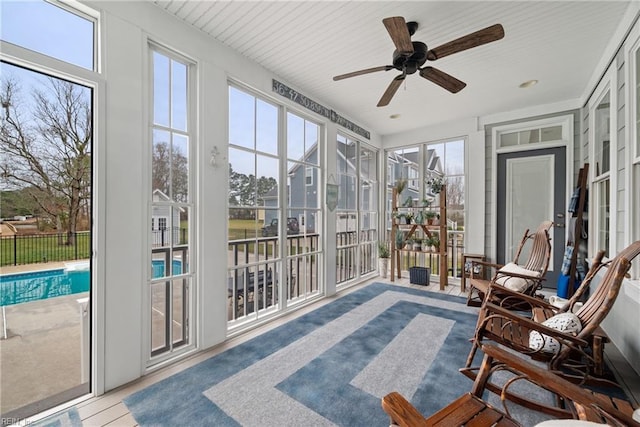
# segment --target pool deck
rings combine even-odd
[[[6,318],[8,339],[0,339],[0,389],[2,393],[0,399],[0,409],[3,414],[32,402],[58,394],[81,384],[81,350],[80,305],[77,300],[87,296],[86,292],[3,307]],[[4,330],[4,319],[0,316],[0,337]]]
[[[13,266],[4,266],[0,267],[0,274],[12,274],[46,270],[50,270],[64,268],[67,263],[74,262],[80,262],[78,261],[72,261],[68,262],[53,262],[30,264],[21,265]]]

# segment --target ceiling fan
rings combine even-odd
[[[427,60],[433,61],[452,54],[502,39],[504,35],[504,30],[501,24],[496,24],[446,43],[433,49],[428,49],[427,44],[417,41],[411,41],[411,37],[418,28],[418,23],[411,21],[406,23],[403,17],[390,17],[382,20],[396,48],[393,55],[392,65],[379,66],[336,76],[332,78],[335,81],[379,71],[387,71],[396,69],[403,73],[394,78],[382,96],[377,105],[379,107],[388,105],[407,75],[413,74],[418,70],[422,77],[436,84],[453,93],[457,93],[465,87],[466,83],[436,68],[430,66],[422,67]]]

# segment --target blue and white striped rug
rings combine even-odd
[[[198,364],[129,396],[123,400],[140,426],[330,426],[389,426],[389,419],[380,407],[380,398],[392,390],[402,392],[422,413],[431,414],[470,389],[473,383],[457,371],[463,366],[470,348],[469,339],[475,330],[477,309],[467,307],[462,298],[403,287],[374,283]]]

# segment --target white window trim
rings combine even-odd
[[[196,315],[199,302],[197,299],[199,282],[198,277],[198,265],[197,218],[196,167],[197,163],[198,129],[197,113],[198,105],[197,78],[198,66],[197,61],[150,38],[146,38],[146,54],[145,72],[149,76],[148,86],[145,90],[145,98],[148,102],[147,111],[148,146],[147,173],[148,179],[147,188],[151,188],[152,159],[151,153],[154,127],[153,118],[153,52],[155,51],[187,66],[187,129],[175,131],[189,138],[188,157],[189,170],[188,197],[187,202],[153,202],[152,192],[148,191],[148,214],[146,222],[152,218],[153,206],[165,205],[185,207],[189,209],[189,225],[188,229],[189,253],[189,271],[181,276],[187,277],[190,281],[187,292],[189,300],[187,313],[183,314],[188,318],[188,343],[176,349],[152,356],[151,341],[150,302],[151,298],[150,285],[152,279],[150,269],[147,270],[148,277],[147,286],[143,286],[144,313],[142,327],[145,332],[141,338],[143,351],[141,355],[143,364],[146,372],[150,372],[197,349],[200,326]],[[148,226],[147,241],[145,251],[145,258],[150,266],[152,261],[153,234]],[[167,231],[173,227],[171,220],[167,218]],[[171,129],[170,127],[160,126],[164,129]]]
[[[617,178],[618,164],[616,152],[617,145],[617,112],[615,107],[617,103],[617,82],[614,63],[609,68],[588,104],[589,118],[589,127],[588,136],[589,140],[588,155],[590,167],[589,173],[590,187],[593,191],[592,197],[589,197],[589,210],[594,216],[593,220],[589,221],[589,236],[593,236],[588,243],[590,254],[595,254],[598,250],[602,249],[599,240],[599,216],[598,207],[600,203],[599,196],[599,191],[596,191],[597,184],[605,180],[609,180],[609,213],[610,217],[609,224],[609,247],[605,249],[611,254],[615,254],[617,246],[617,191],[618,185]],[[596,156],[595,110],[608,93],[609,97],[610,109],[610,164],[609,171],[596,176],[595,160]]]
[[[499,154],[505,153],[563,146],[571,147],[574,133],[573,120],[573,115],[566,115],[562,116],[554,117],[493,127],[492,136],[494,147],[494,152]],[[500,147],[500,140],[502,135],[517,132],[534,130],[554,126],[562,126],[562,139],[557,141],[542,142],[520,145],[505,147]]]
[[[625,200],[626,224],[624,225],[626,230],[625,235],[629,241],[624,242],[624,246],[640,238],[640,137],[637,125],[637,119],[640,107],[640,79],[636,80],[640,65],[637,54],[640,50],[640,25],[635,25],[628,38],[632,43],[627,44],[625,53],[627,74],[627,100],[627,105],[628,145],[626,150],[627,156],[625,186],[628,190]],[[631,270],[631,275],[640,290],[640,267],[634,263]]]
[[[102,143],[106,140],[106,83],[103,76],[99,74],[102,54],[101,43],[103,28],[100,24],[100,12],[71,0],[64,2],[74,6],[69,11],[78,15],[78,11],[95,19],[94,34],[94,42],[95,70],[90,70],[14,44],[0,40],[0,59],[12,64],[86,86],[92,89],[93,93],[92,107],[93,111],[93,141],[92,154],[94,167],[92,189],[93,193],[92,214],[95,219],[92,226],[92,255],[91,284],[92,288],[91,309],[92,320],[91,325],[91,390],[87,397],[102,395],[105,391],[105,327],[106,321],[105,294],[106,270],[104,260],[97,255],[107,253],[106,244],[106,191],[106,144]],[[81,397],[73,402],[85,399]]]

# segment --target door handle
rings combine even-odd
[[[564,228],[565,226],[565,224],[563,223],[557,223],[556,222],[555,227],[560,228]]]

